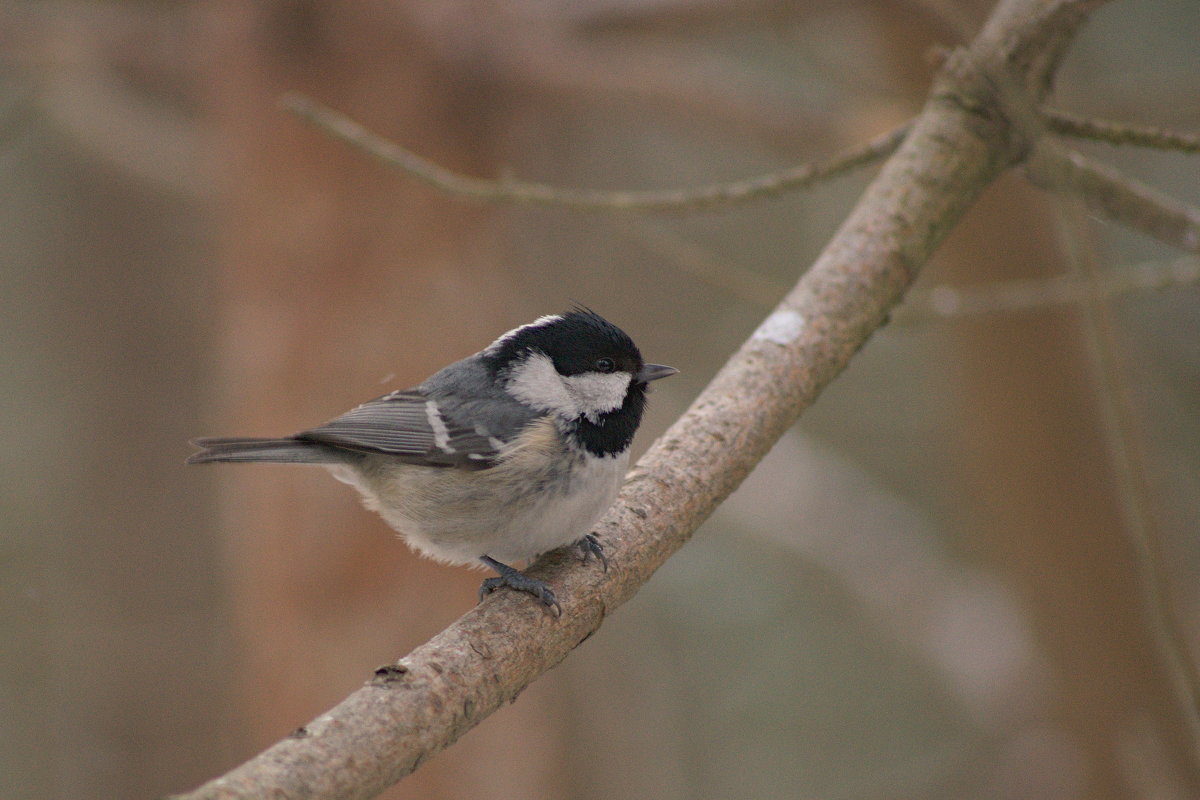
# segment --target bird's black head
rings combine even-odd
[[[594,371],[604,373],[623,371],[633,375],[638,373],[644,363],[639,349],[625,332],[588,308],[576,308],[566,313],[542,317],[532,323],[517,328],[499,337],[484,353],[499,371],[533,351],[549,356],[558,373],[565,376],[576,375]]]
[[[576,308],[564,314],[544,317],[504,334],[483,352],[483,357],[508,392],[522,402],[557,415],[563,427],[574,434],[582,447],[597,455],[613,455],[626,450],[641,420],[647,382],[675,373],[673,369],[645,364],[637,345],[622,330],[587,308]]]

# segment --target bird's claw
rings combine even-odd
[[[594,556],[601,562],[604,572],[608,571],[609,563],[603,546],[595,535],[589,533],[580,539],[576,544],[580,551],[584,563],[587,563]]]
[[[482,560],[498,572],[498,576],[485,579],[482,583],[479,592],[480,601],[498,588],[506,587],[532,595],[557,616],[561,616],[562,608],[553,591],[545,582],[528,576],[514,568],[484,556]]]

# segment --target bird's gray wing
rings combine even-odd
[[[394,392],[366,403],[318,427],[296,434],[294,438],[363,452],[390,455],[412,464],[480,469],[492,466],[504,443],[470,418],[463,407],[453,408],[451,403],[441,402],[417,388]]]

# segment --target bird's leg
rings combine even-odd
[[[537,598],[557,616],[561,614],[561,606],[550,588],[545,582],[528,576],[514,568],[485,555],[480,557],[481,561],[496,571],[499,576],[485,579],[480,588],[480,600],[497,589],[504,586],[530,594]]]

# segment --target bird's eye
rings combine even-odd
[[[610,373],[614,371],[616,367],[615,363],[612,359],[606,358],[599,358],[594,365],[594,369],[599,372],[606,373]]]

